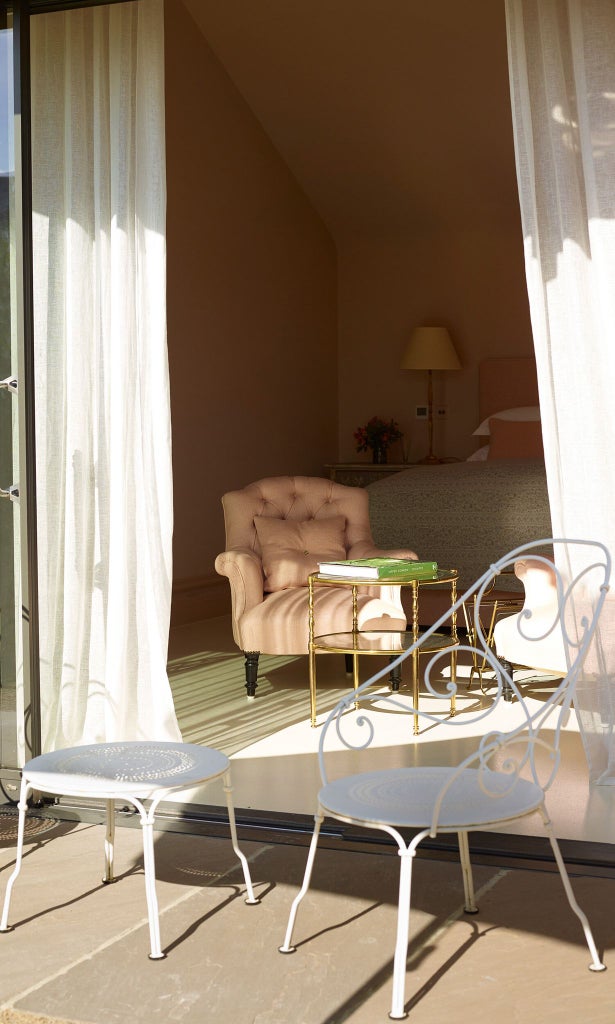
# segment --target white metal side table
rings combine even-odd
[[[79,746],[58,750],[38,756],[24,765],[20,794],[17,848],[15,868],[7,883],[0,931],[9,931],[8,918],[12,887],[21,869],[27,801],[34,790],[44,793],[106,801],[105,873],[103,883],[113,882],[114,836],[115,831],[114,804],[117,799],[132,804],[140,814],[143,841],[145,884],[150,936],[150,959],[161,959],[166,955],[161,951],[158,906],[155,885],[155,869],[153,831],[155,814],[160,801],[171,794],[223,777],[233,849],[241,862],[247,891],[246,903],[253,904],[260,902],[254,895],[248,863],[238,846],[228,757],[216,749],[190,744],[167,742],[128,741]]]

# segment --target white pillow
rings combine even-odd
[[[490,427],[489,422],[492,417],[496,417],[500,419],[518,421],[540,421],[540,410],[538,406],[527,406],[525,407],[519,407],[492,413],[477,427],[472,436],[490,436]]]
[[[486,461],[488,458],[489,449],[489,445],[484,445],[467,458],[466,461]]]

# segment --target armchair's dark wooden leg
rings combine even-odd
[[[244,651],[245,663],[245,685],[248,698],[254,698],[257,686],[258,667],[260,652],[257,651],[253,652]]]
[[[400,691],[401,679],[401,665],[397,665],[395,669],[391,671],[389,677],[391,689],[394,693]],[[389,656],[389,664],[396,660],[397,655]]]
[[[503,678],[503,699],[507,702],[513,702],[513,692],[511,687],[506,678]],[[513,665],[507,660],[501,657],[497,657],[505,673],[512,679],[513,673]]]
[[[353,676],[353,655],[348,653],[344,654],[345,662],[345,669],[346,675]]]

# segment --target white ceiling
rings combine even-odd
[[[508,84],[504,4],[501,0],[183,0],[223,66],[337,239],[356,233],[406,236],[421,231],[471,230],[478,224],[495,226],[518,219]]]

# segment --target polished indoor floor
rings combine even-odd
[[[172,630],[169,654],[169,672],[178,718],[184,740],[219,747],[232,757],[236,807],[282,814],[312,815],[320,781],[316,754],[320,730],[309,726],[309,696],[306,657],[262,656],[256,700],[245,699],[243,658],[233,643],[229,618],[221,617]],[[557,837],[582,842],[615,844],[615,786],[589,786],[587,763],[576,719],[572,713],[563,735],[561,768],[550,791],[548,804]],[[480,734],[463,726],[464,709],[476,708],[476,688],[464,696],[462,683],[458,707],[457,744],[435,742],[433,730],[425,727],[411,745],[413,763],[458,763],[461,751],[473,749]],[[317,661],[319,722],[352,684],[345,674],[343,656],[319,655]],[[400,751],[408,749],[406,722],[389,732],[386,745],[377,750],[372,764],[383,767],[399,763]],[[531,676],[524,688],[531,702],[543,701],[553,681]],[[489,727],[508,729],[515,713],[515,705],[502,704]],[[191,796],[195,803],[224,803],[221,787],[212,786]],[[509,830],[516,834],[542,835],[540,822],[532,820],[513,824]],[[364,674],[385,663],[378,657],[361,659]],[[421,706],[429,708],[429,698],[423,697]]]

